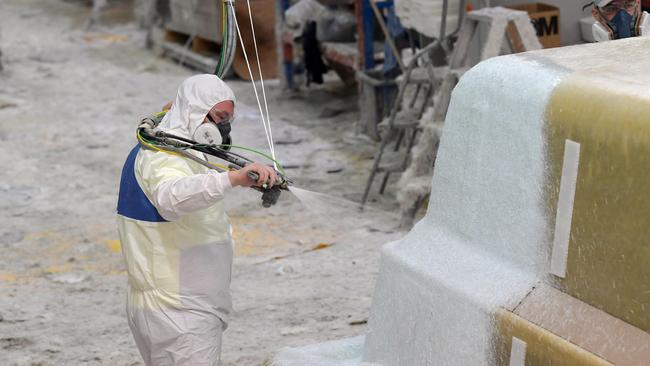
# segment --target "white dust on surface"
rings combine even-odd
[[[331,366],[335,365],[340,366],[358,366],[361,362],[361,356],[365,336],[359,336],[353,338],[343,339],[305,346],[300,348],[286,348],[279,351],[274,358],[270,366]]]

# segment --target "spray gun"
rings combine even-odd
[[[252,188],[262,193],[262,205],[267,208],[276,204],[282,191],[283,190],[287,191],[293,182],[287,178],[284,174],[275,169],[277,179],[271,188],[268,182],[266,182],[261,186],[253,186]],[[228,167],[231,170],[239,170],[252,163],[252,161],[238,154],[210,145],[207,151],[199,148],[197,150],[209,155],[217,157],[230,163]],[[260,179],[259,174],[253,171],[249,171],[247,175],[250,179],[256,182]],[[218,150],[213,150],[215,148]]]
[[[144,118],[136,131],[138,139],[143,146],[181,155],[211,169],[215,169],[219,171],[234,170],[239,170],[252,163],[253,161],[239,154],[230,151],[231,145],[218,145],[200,144],[195,141],[159,130],[155,130],[155,128],[162,118]],[[271,188],[268,182],[259,187],[253,186],[252,188],[262,193],[262,205],[267,208],[276,204],[281,194],[282,190],[289,190],[289,187],[292,183],[284,174],[276,169],[277,180]],[[211,163],[196,156],[187,151],[191,149],[200,152],[206,155],[216,157],[229,163],[228,168]],[[259,175],[253,171],[249,171],[247,174],[249,178],[255,181],[259,181]]]
[[[270,186],[269,182],[265,182],[262,186],[253,186],[252,188],[262,193],[262,206],[268,208],[276,204],[283,190],[288,191],[290,186],[293,182],[287,178],[284,174],[275,169],[277,179],[272,187]],[[233,152],[227,152],[221,156],[223,152],[219,152],[220,154],[219,158],[229,162],[229,169],[234,170],[239,170],[253,162]],[[259,181],[259,173],[250,170],[247,175],[250,179],[256,182]],[[208,154],[214,156],[214,154]]]
[[[262,202],[263,206],[267,208],[272,206],[276,204],[280,196],[282,190],[289,190],[289,185],[292,183],[277,171],[276,172],[278,179],[273,186],[274,187],[269,187],[267,183],[265,183],[260,187],[252,187],[262,193]],[[247,174],[249,178],[255,181],[259,180],[259,176],[256,172],[250,171]]]

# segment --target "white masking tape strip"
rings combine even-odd
[[[512,340],[512,344],[511,349],[509,366],[525,366],[526,351],[527,343],[513,336]]]
[[[563,279],[566,275],[566,270],[571,229],[574,202],[576,187],[579,164],[580,144],[567,139],[565,145],[559,196],[557,207],[554,238],[551,256],[551,273]]]

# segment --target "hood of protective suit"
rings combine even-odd
[[[161,130],[183,137],[190,138],[212,108],[217,104],[230,99],[236,106],[234,94],[230,87],[217,76],[209,74],[199,74],[191,77],[185,80],[179,87],[176,98],[173,103],[171,109],[168,111],[158,127]]]

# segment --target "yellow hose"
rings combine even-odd
[[[152,144],[146,141],[141,137],[139,132],[138,131],[137,136],[137,137],[140,143],[146,147],[156,151],[163,152],[168,154],[175,155],[180,157],[184,157],[183,155],[176,152],[171,151],[163,149]],[[225,171],[230,171],[233,170],[229,168],[220,164],[213,163],[208,161],[206,161],[206,163],[215,167],[221,169]]]

